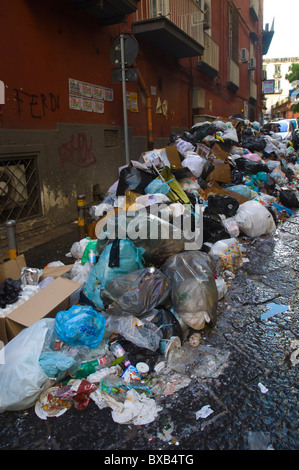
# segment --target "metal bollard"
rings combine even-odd
[[[86,197],[82,194],[77,196],[77,200],[78,218],[78,228],[79,240],[83,238],[85,238],[85,208],[86,200],[85,202]]]
[[[16,227],[16,223],[14,220],[10,220],[6,222],[7,238],[8,243],[9,259],[16,259],[17,255],[17,246]]]

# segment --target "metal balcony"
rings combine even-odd
[[[191,0],[180,2],[176,0],[141,0],[136,13],[132,15],[133,27],[133,33],[137,38],[145,41],[163,50],[170,55],[177,58],[193,57],[203,54],[204,48],[204,12]]]
[[[117,24],[122,22],[126,20],[126,16],[136,11],[140,0],[71,0],[74,6],[77,11],[85,11],[94,17],[100,20],[100,25]]]
[[[197,64],[197,68],[211,78],[213,78],[217,76],[219,72],[219,45],[206,33],[204,33],[204,45],[205,49],[203,54],[200,59],[200,60]]]

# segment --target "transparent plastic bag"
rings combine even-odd
[[[148,321],[143,322],[132,315],[123,316],[109,315],[106,321],[106,326],[108,331],[119,334],[127,340],[140,347],[155,351],[159,348],[160,342],[163,336],[161,328]]]
[[[214,275],[214,263],[212,259],[208,254],[199,252],[190,252],[186,251],[175,255],[169,258],[161,267],[162,272],[169,278],[172,284],[171,300],[173,308],[187,325],[196,330],[203,329],[206,323],[215,323],[218,303],[218,293]]]
[[[102,295],[102,299],[106,305],[109,305],[109,313],[140,316],[151,311],[164,302],[168,297],[170,293],[170,282],[166,276],[158,269],[153,267],[149,267],[112,279],[107,285]]]

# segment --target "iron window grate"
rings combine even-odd
[[[41,215],[40,191],[36,156],[30,156],[10,157],[9,159],[4,157],[0,157],[0,226],[8,220],[12,219],[18,221]]]

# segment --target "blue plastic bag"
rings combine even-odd
[[[69,369],[76,364],[76,360],[72,357],[66,355],[59,351],[46,351],[39,359],[39,363],[41,367],[47,376],[53,378],[62,378],[65,376],[65,372]]]
[[[101,294],[109,281],[119,276],[124,275],[143,268],[143,255],[146,249],[142,248],[137,248],[130,239],[126,238],[126,239],[117,240],[105,247],[99,258],[99,260],[93,268],[83,289],[83,295],[97,308],[105,309],[101,298]]]
[[[145,190],[145,194],[153,194],[160,193],[166,195],[168,194],[171,188],[167,184],[175,180],[173,179],[169,180],[169,181],[164,183],[163,181],[158,178],[154,180],[150,183],[150,184],[146,186]]]
[[[58,312],[55,318],[55,330],[59,338],[63,341],[71,345],[71,346],[84,345],[92,349],[96,348],[101,343],[104,334],[106,321],[105,317],[95,310],[90,306],[73,305],[69,310]]]

